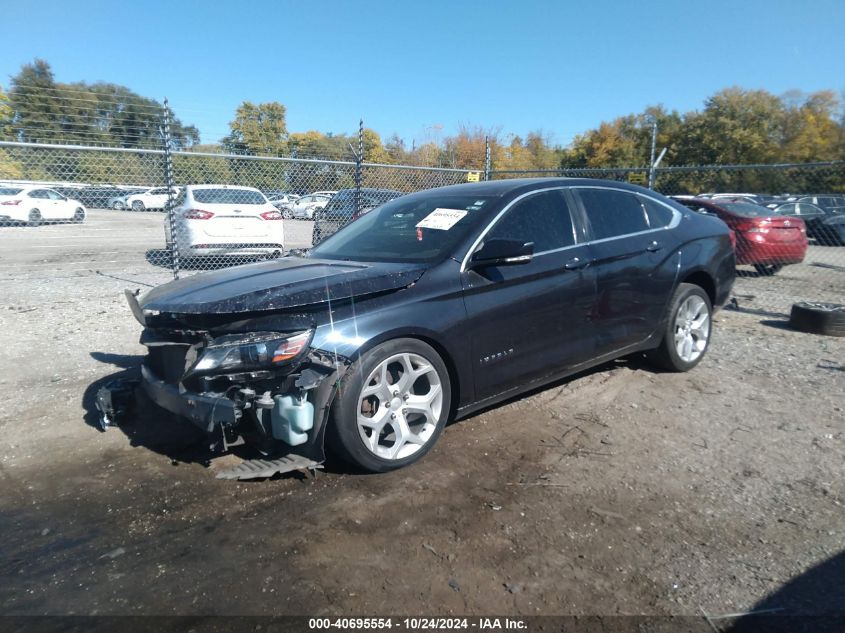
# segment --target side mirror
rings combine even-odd
[[[494,238],[484,241],[481,247],[471,256],[470,263],[472,268],[478,268],[490,266],[526,264],[531,261],[534,253],[534,243],[520,240]]]

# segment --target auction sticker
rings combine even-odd
[[[427,216],[416,225],[417,228],[424,228],[440,230],[449,230],[458,222],[467,215],[467,211],[463,210],[443,208],[436,208]]]

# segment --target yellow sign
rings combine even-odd
[[[467,182],[479,182],[480,180],[480,172],[476,171],[474,172],[468,172],[467,175]]]
[[[628,174],[628,182],[634,184],[645,185],[647,181],[647,175],[642,172],[632,172]]]

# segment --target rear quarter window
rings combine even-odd
[[[672,221],[674,215],[671,209],[653,199],[646,196],[639,196],[647,217],[650,228],[662,228],[668,226]]]

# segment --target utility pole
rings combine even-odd
[[[653,190],[655,179],[655,157],[657,133],[657,118],[651,115],[652,123],[652,131],[651,146],[649,166],[648,188]]]

